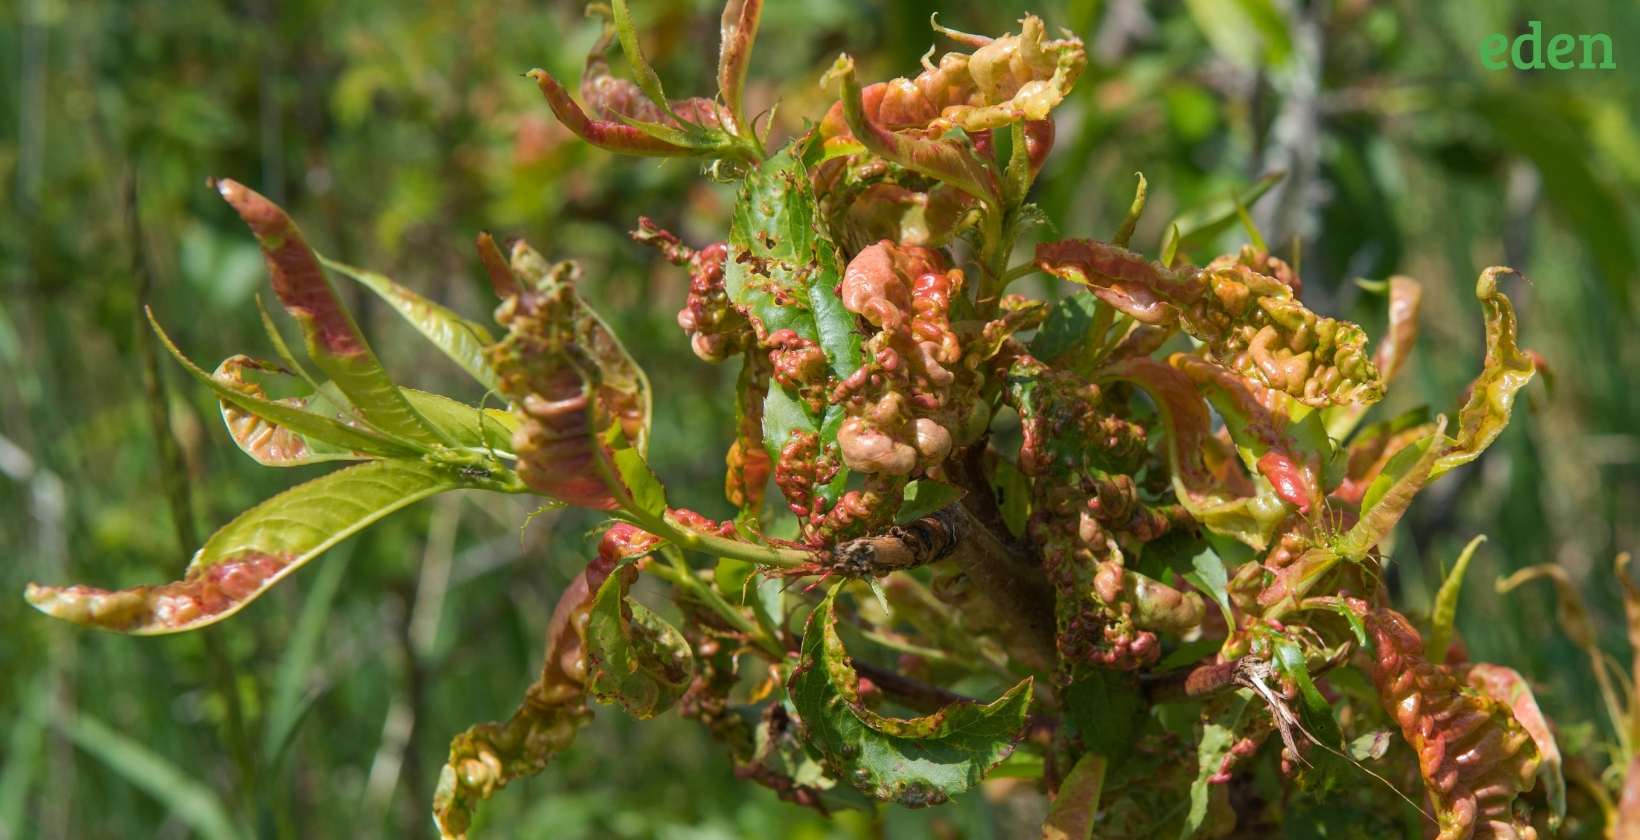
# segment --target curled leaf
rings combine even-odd
[[[996,171],[975,153],[971,143],[931,138],[893,131],[875,122],[869,115],[856,75],[853,58],[842,54],[825,77],[840,80],[842,115],[853,137],[870,152],[921,174],[947,183],[992,206],[1000,203],[1001,187]]]
[[[434,817],[443,838],[453,840],[465,838],[478,804],[515,779],[540,773],[552,756],[569,747],[578,729],[591,718],[583,693],[588,676],[584,630],[596,596],[624,557],[655,545],[654,537],[627,524],[617,524],[604,534],[596,557],[570,582],[558,600],[548,625],[545,659],[539,676],[526,692],[522,704],[507,722],[478,724],[457,736],[453,741],[434,796]]]
[[[1421,284],[1409,277],[1396,274],[1387,281],[1388,319],[1384,335],[1380,338],[1373,355],[1373,361],[1379,373],[1382,384],[1387,388],[1404,366],[1414,347],[1418,333],[1418,320],[1423,292]],[[1341,440],[1346,438],[1370,407],[1370,403],[1361,402],[1330,409],[1327,425],[1329,434]]]
[[[1233,462],[1224,458],[1215,470],[1204,455],[1217,449],[1217,439],[1211,436],[1211,417],[1192,379],[1177,368],[1145,356],[1134,356],[1100,369],[1096,381],[1119,380],[1130,382],[1146,392],[1157,406],[1167,433],[1167,452],[1175,495],[1197,520],[1215,533],[1224,533],[1262,550],[1286,513],[1278,496],[1258,493]]]
[[[744,88],[751,54],[758,30],[764,0],[730,0],[725,5],[721,18],[718,78],[720,95],[736,131],[750,130],[746,121],[743,100]]]
[[[1393,717],[1417,755],[1427,795],[1435,807],[1440,840],[1463,840],[1472,836],[1507,837],[1535,837],[1529,822],[1512,807],[1517,795],[1532,788],[1543,758],[1531,737],[1506,704],[1460,682],[1448,669],[1423,659],[1423,641],[1405,618],[1387,607],[1369,610],[1363,618],[1376,647],[1371,676],[1380,693],[1382,708]]]
[[[1515,718],[1530,735],[1542,759],[1537,772],[1538,779],[1542,782],[1550,808],[1550,827],[1557,830],[1566,813],[1566,785],[1562,772],[1562,757],[1550,725],[1540,708],[1530,686],[1517,671],[1503,666],[1477,662],[1464,670],[1464,678],[1468,685],[1483,692],[1493,699],[1508,706]]]
[[[1291,396],[1223,366],[1194,355],[1180,353],[1170,357],[1171,364],[1187,374],[1223,418],[1227,432],[1246,466],[1265,478],[1276,497],[1306,515],[1318,512],[1325,490],[1343,478],[1341,454],[1326,433],[1320,413],[1298,403]]]
[[[1043,20],[1028,14],[1021,22],[1021,33],[994,38],[955,36],[961,42],[976,49],[970,54],[953,52],[942,55],[937,64],[924,59],[924,71],[912,79],[901,78],[868,86],[863,92],[869,121],[891,132],[916,135],[931,139],[941,137],[955,127],[974,135],[1021,122],[1044,122],[1072,87],[1087,63],[1083,43],[1074,37],[1046,40]],[[847,136],[836,105],[821,124],[822,135],[828,138]],[[847,127],[860,137],[860,129],[850,121]],[[953,37],[953,31],[936,26],[936,30]]]
[[[1036,262],[1039,268],[1050,275],[1085,287],[1106,303],[1142,323],[1156,325],[1173,324],[1179,316],[1175,304],[1191,301],[1200,293],[1188,274],[1180,274],[1125,248],[1087,239],[1073,239],[1038,244],[1036,251]]]
[[[520,426],[513,439],[521,479],[538,492],[579,506],[603,509],[631,508],[637,491],[631,480],[642,480],[645,487],[654,481],[641,462],[647,443],[651,394],[648,380],[603,320],[575,294],[576,267],[569,263],[550,264],[522,240],[514,245],[510,269],[521,291],[503,300],[495,316],[510,332],[486,352],[500,379],[500,390],[512,401]]]
[[[804,634],[800,661],[786,685],[808,743],[823,754],[856,787],[873,798],[915,808],[937,804],[976,785],[989,770],[1011,754],[1022,733],[1030,702],[1032,681],[1026,678],[989,705],[957,700],[924,717],[905,719],[885,716],[865,706],[860,699],[860,681],[836,633],[835,590],[811,613]]]
[[[1535,370],[1533,358],[1518,347],[1516,317],[1510,300],[1496,288],[1499,275],[1514,274],[1512,269],[1496,266],[1485,269],[1477,282],[1476,295],[1485,313],[1486,351],[1482,372],[1472,383],[1469,398],[1458,414],[1456,436],[1451,446],[1444,451],[1431,469],[1431,478],[1438,477],[1453,468],[1474,460],[1499,436],[1508,422],[1515,396],[1531,379]]]
[[[1385,334],[1374,353],[1374,360],[1383,382],[1386,386],[1394,379],[1406,362],[1411,353],[1418,334],[1418,320],[1423,292],[1421,284],[1409,277],[1397,275],[1388,280],[1388,321]]]

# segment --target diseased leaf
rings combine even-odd
[[[440,492],[465,487],[499,489],[486,477],[469,477],[456,468],[411,461],[376,461],[348,467],[292,488],[248,510],[213,534],[195,555],[181,581],[114,591],[85,586],[51,587],[29,584],[25,598],[40,611],[70,622],[138,635],[180,632],[206,626],[234,614],[272,586],[332,546],[395,511]]]
[[[1562,773],[1562,757],[1552,729],[1540,708],[1529,684],[1517,671],[1503,666],[1476,662],[1467,668],[1465,680],[1469,686],[1481,690],[1491,698],[1507,705],[1516,720],[1531,737],[1542,760],[1537,769],[1537,777],[1544,785],[1544,791],[1550,807],[1550,829],[1558,829],[1566,814],[1566,783]]]
[[[496,376],[485,358],[484,349],[495,340],[484,326],[461,316],[448,308],[396,283],[384,275],[350,266],[318,255],[320,262],[331,270],[355,280],[371,289],[442,352],[480,383],[493,390],[497,384]]]
[[[832,373],[843,378],[860,367],[860,338],[851,315],[843,306],[836,290],[842,279],[842,264],[836,248],[819,226],[816,199],[802,160],[807,138],[799,138],[748,175],[736,201],[729,238],[731,252],[725,267],[725,287],[732,301],[764,324],[768,335],[788,328],[805,340],[817,343],[824,351]]]
[[[1451,446],[1443,451],[1430,470],[1430,479],[1438,477],[1451,469],[1474,460],[1499,436],[1507,424],[1516,394],[1529,382],[1535,371],[1534,359],[1518,347],[1516,317],[1510,300],[1496,288],[1499,275],[1514,274],[1512,269],[1494,266],[1486,269],[1477,282],[1476,293],[1485,313],[1486,351],[1482,373],[1472,382],[1469,399],[1459,412],[1455,438]]]
[[[587,691],[600,702],[619,705],[635,718],[649,719],[671,707],[686,691],[694,675],[693,650],[676,628],[628,596],[628,589],[637,572],[629,566],[612,573],[598,591],[584,631],[588,666]]]
[[[1423,292],[1421,284],[1407,276],[1397,275],[1387,280],[1388,316],[1385,332],[1380,338],[1373,355],[1373,362],[1379,373],[1381,383],[1387,388],[1398,374],[1412,353],[1418,334],[1418,320]],[[1347,438],[1371,406],[1367,401],[1327,409],[1327,431],[1333,438],[1342,440]]]
[[[725,266],[725,287],[732,301],[765,328],[760,334],[769,337],[788,330],[795,342],[817,346],[824,354],[830,374],[841,379],[854,372],[861,364],[860,338],[851,315],[843,306],[837,290],[843,276],[839,253],[819,227],[817,202],[802,160],[807,140],[799,138],[748,175],[736,201],[729,238],[730,254]],[[796,430],[820,435],[822,445],[831,444],[842,419],[842,407],[825,405],[822,381],[806,385],[802,394],[776,382],[770,385],[764,406],[764,444],[775,460]]]
[[[1011,753],[1023,732],[1033,681],[1025,679],[992,703],[954,702],[929,715],[914,719],[889,718],[866,707],[859,698],[859,680],[836,632],[835,590],[812,611],[804,632],[800,662],[787,683],[788,693],[801,719],[806,740],[860,790],[873,798],[915,808],[937,804],[976,785],[985,774]]]
[[[232,402],[219,399],[219,410],[231,439],[247,455],[264,466],[287,467],[337,460],[356,460],[368,458],[369,454],[334,445],[319,437],[309,437],[249,411]],[[334,404],[321,393],[271,400],[258,382],[247,376],[247,371],[255,371],[266,376],[292,376],[288,372],[273,363],[237,354],[223,361],[210,376],[216,382],[245,394],[247,398],[271,403],[312,414],[317,418],[327,418],[345,425],[350,415],[345,407]]]
[[[302,329],[309,358],[338,385],[369,424],[381,430],[425,445],[445,443],[407,401],[389,377],[325,275],[316,255],[307,245],[295,223],[279,207],[260,194],[232,180],[225,178],[214,183],[217,191],[230,204],[256,236],[261,247],[278,297]]]
[[[544,70],[537,68],[526,74],[535,81],[555,116],[572,132],[594,146],[610,151],[627,154],[656,157],[683,157],[703,155],[708,150],[678,144],[657,138],[639,127],[614,120],[590,118],[559,82]]]
[[[1042,840],[1093,840],[1094,825],[1107,768],[1106,760],[1095,752],[1088,752],[1081,756],[1063,780],[1050,806],[1042,831]]]
[[[1467,838],[1484,827],[1491,836],[1530,836],[1531,828],[1527,815],[1513,806],[1518,795],[1532,788],[1543,757],[1508,705],[1460,682],[1447,667],[1423,659],[1424,643],[1405,617],[1384,606],[1366,612],[1365,623],[1376,644],[1371,677],[1379,691],[1381,708],[1395,720],[1415,755],[1443,837]]]
[[[344,423],[337,419],[253,394],[230,376],[221,378],[208,374],[183,355],[149,312],[150,323],[164,346],[190,374],[210,388],[222,400],[304,438],[324,443],[344,450],[385,457],[416,457],[421,451],[416,444]]]
[[[1320,413],[1300,404],[1281,391],[1272,389],[1222,366],[1193,355],[1176,353],[1169,361],[1189,377],[1218,412],[1246,466],[1267,478],[1277,497],[1306,515],[1319,508],[1325,489],[1342,480],[1344,461],[1324,429]]]
[[[1041,270],[1053,276],[1085,287],[1106,303],[1142,323],[1157,325],[1173,324],[1179,317],[1175,304],[1192,300],[1199,296],[1201,290],[1189,274],[1183,274],[1126,249],[1089,239],[1071,239],[1039,244],[1036,249],[1036,263]]]
[[[219,400],[220,411],[231,438],[247,455],[265,466],[286,467],[336,460],[360,460],[385,453],[350,450],[325,440],[322,435],[305,435],[227,400]],[[424,418],[457,446],[474,451],[508,452],[517,422],[510,414],[494,409],[481,410],[440,395],[402,388],[404,395]],[[239,391],[260,407],[269,402],[351,427],[358,419],[357,414],[334,383],[322,383],[317,392],[271,401],[257,380],[291,376],[272,363],[241,355],[224,360],[211,376],[217,383]],[[258,373],[257,379],[246,375],[248,370]],[[314,426],[311,418],[301,426]]]
[[[1197,520],[1214,533],[1228,535],[1256,549],[1263,550],[1280,522],[1288,514],[1282,499],[1270,491],[1254,487],[1226,454],[1218,459],[1221,463],[1211,467],[1203,454],[1219,443],[1210,434],[1211,415],[1191,379],[1178,369],[1146,356],[1136,356],[1108,365],[1096,373],[1096,381],[1119,380],[1130,382],[1148,393],[1160,412],[1167,432],[1167,450],[1175,495]]]

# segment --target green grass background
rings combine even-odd
[[[10,0],[0,5],[0,587],[0,838],[429,836],[428,804],[449,737],[473,722],[506,716],[535,671],[550,604],[587,553],[593,519],[571,511],[534,517],[523,501],[447,497],[396,516],[324,558],[226,624],[186,636],[134,639],[70,628],[33,613],[19,597],[26,581],[124,586],[170,579],[187,563],[163,495],[140,377],[135,237],[142,237],[156,314],[188,352],[205,364],[239,351],[270,356],[251,299],[267,282],[254,242],[204,183],[208,175],[236,177],[286,204],[317,247],[340,260],[380,270],[475,317],[492,308],[470,245],[477,230],[527,237],[545,253],[584,261],[586,289],[657,383],[654,461],[679,503],[722,516],[721,455],[729,440],[731,371],[695,363],[673,321],[687,281],[624,237],[642,213],[699,244],[723,236],[731,194],[690,163],[619,159],[578,143],[556,124],[523,72],[540,65],[572,81],[597,31],[574,3],[547,2]],[[1532,385],[1507,432],[1483,459],[1426,490],[1396,541],[1389,583],[1403,608],[1422,610],[1464,541],[1485,532],[1458,624],[1472,655],[1521,668],[1573,747],[1609,738],[1584,661],[1557,628],[1552,594],[1539,586],[1499,598],[1490,581],[1524,564],[1559,562],[1580,582],[1610,653],[1627,661],[1611,556],[1640,546],[1640,339],[1635,338],[1640,217],[1640,10],[1631,2],[1277,0],[916,2],[770,2],[752,69],[751,99],[788,135],[828,104],[817,80],[840,49],[857,54],[867,79],[909,74],[933,40],[928,15],[968,32],[1002,33],[1028,8],[1089,41],[1090,68],[1059,114],[1059,141],[1034,195],[1067,235],[1109,237],[1130,200],[1135,169],[1149,176],[1151,207],[1134,241],[1153,253],[1165,218],[1279,167],[1290,175],[1254,212],[1273,244],[1299,239],[1310,305],[1382,329],[1382,302],[1351,282],[1405,272],[1426,284],[1423,337],[1385,412],[1421,403],[1449,412],[1480,365],[1481,320],[1471,292],[1480,268],[1507,262],[1532,278],[1510,286],[1526,343],[1549,360],[1556,389]],[[602,711],[574,749],[537,778],[510,787],[484,810],[487,837],[1016,837],[1040,803],[993,789],[932,811],[823,821],[739,781],[701,733],[670,715],[643,727]],[[259,469],[228,444],[208,394],[164,360],[171,423],[184,448],[199,531],[322,469]],[[711,93],[717,5],[633,0],[651,56],[674,95]],[[1616,71],[1484,71],[1477,46],[1536,17],[1547,34],[1605,32],[1614,43]],[[361,320],[400,381],[477,399],[473,386],[375,301],[351,289]]]

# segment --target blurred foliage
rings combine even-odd
[[[699,243],[724,235],[729,196],[686,163],[623,160],[575,141],[552,118],[523,72],[538,65],[572,81],[597,30],[574,2],[205,2],[10,0],[0,14],[0,189],[0,545],[0,627],[0,837],[200,836],[427,836],[425,809],[447,740],[471,720],[503,715],[532,677],[551,602],[587,553],[589,517],[452,498],[394,517],[223,628],[140,641],[75,631],[28,610],[16,594],[27,579],[126,585],[169,579],[185,564],[162,491],[135,345],[142,271],[155,278],[149,302],[198,358],[220,358],[260,333],[249,300],[265,280],[255,244],[203,183],[208,175],[237,177],[286,205],[325,254],[377,269],[474,317],[492,306],[469,242],[480,229],[527,237],[549,255],[581,259],[593,298],[657,383],[653,460],[683,506],[725,517],[715,460],[733,434],[725,371],[695,364],[673,322],[687,281],[624,237],[641,213]],[[1028,7],[1090,43],[1090,69],[1065,106],[1037,198],[1066,235],[1110,235],[1124,218],[1137,168],[1150,178],[1149,226],[1277,168],[1289,174],[1253,211],[1273,247],[1300,252],[1312,307],[1354,317],[1378,335],[1384,301],[1352,281],[1405,272],[1425,282],[1425,331],[1409,377],[1438,409],[1478,369],[1482,345],[1468,297],[1481,267],[1507,262],[1533,279],[1515,295],[1527,343],[1545,356],[1554,376],[1481,463],[1433,486],[1395,550],[1390,582],[1400,605],[1430,605],[1446,565],[1477,532],[1492,537],[1475,561],[1476,577],[1556,561],[1585,587],[1601,635],[1620,656],[1620,608],[1606,571],[1615,550],[1640,546],[1640,392],[1635,387],[1640,225],[1640,11],[1630,2],[1279,0],[1061,0]],[[1005,796],[1006,779],[941,809],[824,822],[736,779],[695,729],[601,715],[576,750],[490,804],[485,821],[518,837],[1013,836],[1046,806]],[[968,31],[1001,31],[1028,6],[1014,1],[815,0],[769,4],[752,70],[754,111],[778,102],[776,134],[792,134],[827,104],[817,79],[842,47],[858,54],[867,79],[908,73],[933,39],[928,16]],[[1505,600],[1479,585],[1466,594],[1458,633],[1472,654],[1542,678],[1538,696],[1553,720],[1599,721],[1591,676],[1555,624],[1551,593],[1523,590]],[[214,525],[296,479],[257,467],[225,445],[212,399],[167,363],[171,416],[194,485],[195,527]],[[718,3],[634,2],[656,68],[679,94],[710,91]],[[1549,33],[1609,33],[1616,71],[1484,71],[1476,49],[1487,33],[1520,31],[1535,16]],[[476,399],[457,371],[358,288],[350,302],[401,381]],[[1561,733],[1568,748],[1612,738],[1602,722]],[[1141,224],[1135,242],[1156,242],[1163,232]]]

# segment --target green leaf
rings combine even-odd
[[[180,351],[149,312],[150,323],[165,347],[191,375],[209,387],[220,399],[303,437],[346,450],[386,457],[413,457],[421,453],[418,445],[366,429],[353,427],[336,419],[254,395],[241,389],[238,384],[218,379],[197,366]]]
[[[275,293],[302,329],[308,354],[320,369],[337,384],[374,428],[424,444],[438,444],[446,442],[420,417],[391,380],[326,277],[315,253],[309,248],[296,225],[283,210],[263,196],[231,180],[223,179],[215,183],[217,191],[235,210],[256,235],[269,268]]]
[[[651,101],[670,114],[671,108],[658,75],[648,62],[642,51],[626,0],[612,0],[613,24],[623,52],[626,56],[638,86]]]
[[[480,383],[491,389],[497,386],[496,376],[485,357],[485,347],[494,342],[493,336],[483,325],[465,318],[440,304],[430,300],[378,273],[357,268],[317,255],[321,263],[329,269],[359,282],[372,290],[442,352]]]
[[[889,718],[863,706],[858,693],[858,678],[836,632],[835,589],[811,613],[804,633],[800,662],[788,681],[788,693],[803,725],[805,739],[861,791],[874,798],[914,808],[937,804],[976,785],[990,769],[1010,755],[1022,734],[1032,695],[1032,679],[1023,680],[990,704],[956,701],[929,715],[911,719]]]
[[[239,611],[267,589],[337,543],[399,509],[440,492],[465,487],[499,489],[483,477],[468,477],[455,468],[410,461],[376,461],[344,468],[284,492],[248,510],[213,534],[195,555],[181,581],[114,591],[84,586],[48,587],[30,584],[25,598],[40,611],[70,622],[139,635],[180,632],[210,625]]]
[[[1197,774],[1190,787],[1188,808],[1179,837],[1183,840],[1195,837],[1208,820],[1214,786],[1210,781],[1219,771],[1220,766],[1238,739],[1236,732],[1251,702],[1248,692],[1241,691],[1230,697],[1223,707],[1204,714],[1201,733],[1197,743]]]
[[[1301,701],[1299,715],[1305,731],[1321,748],[1306,751],[1311,767],[1304,774],[1304,787],[1309,790],[1327,791],[1336,788],[1351,766],[1343,757],[1342,750],[1347,749],[1331,705],[1316,685],[1311,675],[1301,646],[1290,639],[1282,639],[1275,647],[1277,668],[1298,687]]]
[[[1031,489],[1029,480],[1012,461],[998,457],[994,468],[991,483],[1004,523],[1012,535],[1017,538],[1024,537],[1026,524],[1030,514],[1030,503]]]
[[[461,448],[510,453],[512,448],[512,436],[518,425],[518,420],[511,412],[493,408],[479,408],[439,394],[406,388],[400,390],[423,417]]]
[[[1534,360],[1517,346],[1517,328],[1514,310],[1508,298],[1497,290],[1497,276],[1514,273],[1510,268],[1492,267],[1485,270],[1477,282],[1476,295],[1482,305],[1485,316],[1486,350],[1482,373],[1472,382],[1469,399],[1459,412],[1456,436],[1451,447],[1443,450],[1429,472],[1431,480],[1451,469],[1474,460],[1499,436],[1508,423],[1515,396],[1531,379],[1535,371]]]
[[[1045,819],[1042,835],[1043,840],[1093,840],[1094,826],[1107,768],[1107,762],[1103,756],[1090,752],[1081,756],[1061,783]]]
[[[1134,197],[1123,223],[1112,240],[1112,244],[1123,248],[1127,247],[1145,206],[1148,189],[1148,183],[1142,172],[1136,172],[1137,184]]]
[[[1083,346],[1087,340],[1099,303],[1091,291],[1083,289],[1062,298],[1053,305],[1048,317],[1029,344],[1032,355],[1050,363],[1070,352]]]
[[[772,638],[781,638],[784,614],[786,582],[779,577],[759,575],[759,566],[749,561],[730,558],[720,558],[714,568],[714,583],[722,597],[731,604],[750,607],[762,629]]]
[[[601,703],[618,705],[638,719],[649,719],[673,706],[689,687],[695,671],[692,648],[676,628],[627,595],[636,571],[628,567],[615,571],[600,587],[587,620],[585,640],[588,663],[588,692]]]
[[[1103,668],[1077,667],[1072,676],[1072,681],[1064,690],[1065,718],[1073,725],[1088,750],[1104,757],[1112,770],[1119,771],[1130,755],[1143,727],[1146,707],[1137,678],[1132,674]]]
[[[1478,548],[1486,539],[1485,535],[1477,535],[1465,546],[1454,565],[1443,581],[1437,593],[1431,615],[1431,628],[1425,643],[1426,658],[1433,663],[1443,663],[1453,634],[1458,604],[1464,577],[1473,556]]]
[[[213,790],[162,756],[153,752],[134,739],[85,713],[64,712],[58,723],[59,730],[80,749],[100,761],[126,781],[161,803],[170,814],[208,840],[230,840],[246,836],[236,826],[223,802]]]
[[[1429,480],[1433,467],[1442,452],[1446,422],[1445,416],[1438,418],[1430,435],[1415,443],[1407,445],[1392,458],[1369,486],[1362,499],[1360,519],[1336,544],[1334,549],[1342,556],[1359,559],[1388,535],[1410,505],[1413,498]]]
[[[1231,195],[1182,213],[1169,224],[1177,227],[1176,232],[1170,230],[1169,237],[1176,251],[1188,253],[1194,249],[1210,246],[1216,237],[1238,222],[1238,207],[1249,208],[1285,176],[1283,172],[1272,172],[1263,176],[1246,188]],[[1171,266],[1172,260],[1164,253],[1163,264]],[[1191,7],[1202,5],[1200,0],[1193,0]]]
[[[930,479],[920,479],[909,482],[904,489],[904,501],[896,517],[896,523],[904,524],[926,516],[957,502],[966,493],[962,489]]]
[[[1203,593],[1209,595],[1218,605],[1225,619],[1227,626],[1236,626],[1232,608],[1228,593],[1228,573],[1223,561],[1215,551],[1208,547],[1196,555],[1191,560],[1193,571],[1183,575],[1184,579],[1190,583]]]
[[[663,518],[668,508],[664,487],[638,451],[628,443],[619,423],[611,425],[600,438],[597,461],[603,480],[620,507],[624,510],[655,519]]]

